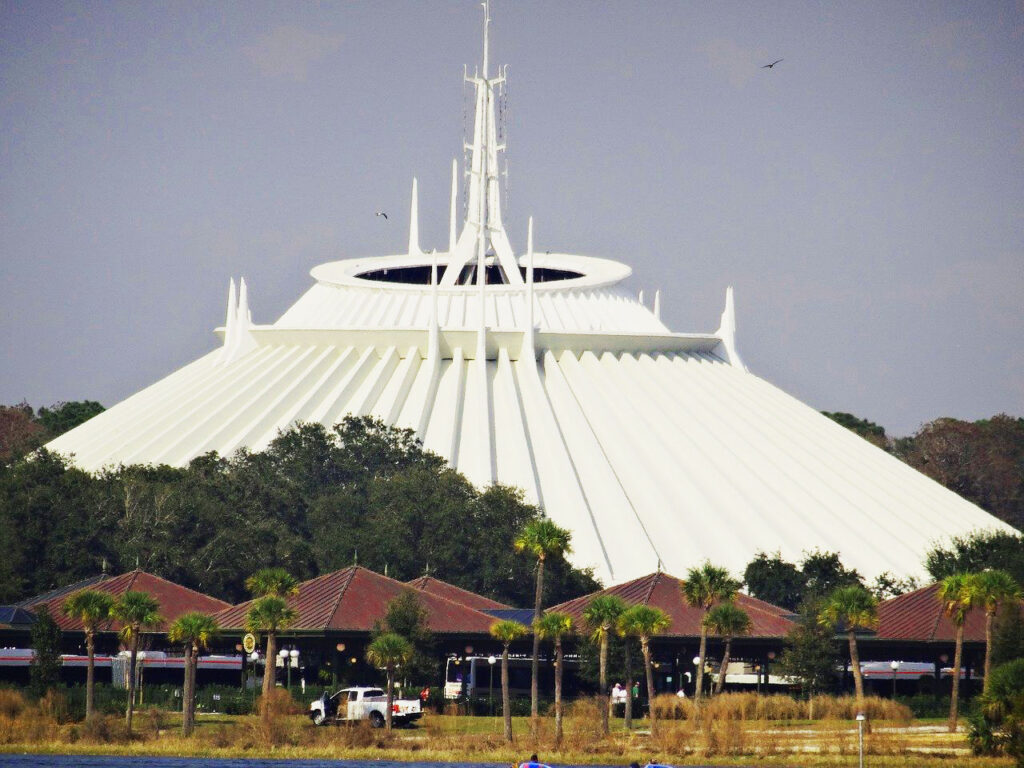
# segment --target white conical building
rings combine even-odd
[[[424,443],[481,486],[496,482],[519,486],[557,522],[573,531],[573,560],[612,584],[661,568],[677,574],[707,558],[739,573],[757,551],[779,551],[791,561],[816,548],[840,552],[844,562],[869,577],[879,573],[920,574],[923,555],[936,541],[977,530],[1009,527],[751,373],[739,360],[732,292],[727,291],[719,329],[713,333],[673,333],[660,321],[660,295],[651,310],[621,286],[631,269],[617,261],[558,253],[534,254],[532,219],[524,253],[515,254],[501,216],[495,95],[505,76],[489,74],[486,5],[483,65],[474,77],[476,104],[464,222],[457,228],[458,165],[453,165],[451,229],[446,251],[421,251],[414,181],[407,253],[330,262],[312,269],[315,284],[272,325],[253,324],[246,283],[231,284],[222,346],[49,443],[87,470],[128,462],[182,464],[207,451],[261,450],[283,429],[303,420],[334,424],[347,414],[368,414],[415,431]]]

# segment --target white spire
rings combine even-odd
[[[661,318],[661,302],[660,289],[656,289],[654,299],[653,309],[653,313],[658,320],[662,319]]]
[[[748,371],[740,357],[736,348],[736,325],[733,292],[733,288],[729,285],[726,292],[725,306],[721,316],[720,325],[715,335],[719,338],[727,360],[730,364],[744,371]]]
[[[462,231],[450,253],[448,266],[442,279],[442,285],[451,286],[464,279],[465,268],[476,262],[478,280],[485,277],[483,265],[491,248],[503,283],[524,285],[517,262],[503,225],[501,209],[498,154],[506,148],[498,144],[494,94],[495,88],[506,81],[503,69],[495,78],[489,78],[489,2],[484,1],[483,62],[481,70],[465,80],[474,84],[476,91],[476,104],[472,143],[465,146],[471,153],[467,200],[467,212]]]
[[[432,304],[431,313],[431,322],[428,334],[428,359],[434,362],[439,361],[440,351],[439,315],[438,300],[438,276],[437,253],[435,249],[432,253],[431,280],[431,300]]]
[[[528,218],[527,255],[527,326],[524,338],[524,356],[533,356],[535,347],[534,338],[535,332],[534,309],[534,259],[533,236],[533,216]]]
[[[417,180],[414,176],[412,187],[412,195],[410,219],[409,241],[408,252],[411,255],[416,255],[421,253],[419,242],[418,209],[418,199]]]
[[[450,255],[455,250],[457,235],[457,227],[456,210],[458,191],[458,165],[457,160],[453,157],[452,164],[452,181],[451,186],[450,219],[449,244],[448,250]]]

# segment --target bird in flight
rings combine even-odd
[[[779,58],[781,59],[776,60],[771,63],[762,66],[761,68],[772,68],[777,64],[784,60],[784,59]]]
[[[382,211],[375,211],[375,216],[381,217],[382,216],[386,221],[388,218],[386,212]]]

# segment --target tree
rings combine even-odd
[[[750,594],[759,599],[793,611],[797,610],[802,600],[807,579],[797,566],[783,560],[779,551],[770,556],[760,551],[747,566],[744,572],[743,579]]]
[[[187,737],[193,732],[195,719],[196,671],[199,651],[208,648],[213,640],[219,633],[218,622],[211,616],[197,612],[191,612],[179,616],[168,629],[167,638],[169,642],[183,645],[185,653],[185,664],[183,690],[182,734]]]
[[[43,604],[34,609],[36,619],[30,630],[31,646],[34,652],[30,668],[30,687],[34,695],[41,696],[60,683],[61,659],[61,630],[51,615],[47,606]]]
[[[801,564],[801,571],[805,579],[805,596],[826,596],[839,587],[862,585],[862,578],[855,569],[848,569],[841,563],[838,553],[816,550],[805,554]]]
[[[699,713],[703,694],[703,676],[706,657],[707,639],[707,629],[702,620],[715,604],[732,600],[741,584],[730,577],[727,569],[712,565],[708,560],[698,568],[691,568],[681,585],[682,595],[687,604],[702,611],[701,635],[699,649],[699,662],[696,675],[695,704]]]
[[[745,611],[731,603],[722,603],[712,608],[705,616],[703,620],[709,631],[724,638],[724,651],[717,682],[714,691],[717,696],[724,689],[731,652],[731,644],[734,637],[748,634],[752,625],[751,619]]]
[[[998,610],[1004,605],[1020,600],[1022,596],[1021,588],[1008,572],[1000,570],[988,570],[968,575],[967,587],[971,594],[971,604],[983,608],[986,619],[985,627],[986,649],[984,664],[984,682],[983,693],[988,691],[992,663],[993,641],[993,628]]]
[[[412,645],[405,638],[393,633],[385,633],[374,639],[367,648],[366,655],[367,661],[374,666],[385,670],[387,680],[385,722],[387,731],[391,732],[392,724],[392,711],[394,696],[394,678],[396,669],[409,660],[414,652]]]
[[[536,570],[534,616],[534,626],[540,621],[542,612],[545,562],[550,558],[559,558],[571,552],[571,536],[570,532],[558,526],[548,518],[542,518],[527,523],[514,541],[514,549],[518,552],[525,552],[536,558]],[[539,636],[535,631],[534,635],[531,668],[531,716],[535,729],[538,710]]]
[[[298,613],[289,606],[284,598],[272,595],[267,595],[254,601],[248,610],[246,616],[246,629],[252,632],[265,632],[267,639],[264,676],[262,690],[262,696],[267,697],[275,689],[276,660],[277,647],[276,640],[278,632],[288,628],[297,619]],[[269,706],[264,711],[269,713]]]
[[[137,678],[136,669],[141,632],[160,623],[162,619],[159,614],[159,602],[148,593],[136,591],[127,591],[118,598],[111,608],[111,616],[122,623],[120,634],[123,640],[129,644],[130,660],[129,668],[128,697],[126,712],[126,725],[128,733],[131,733],[135,699],[136,682]]]
[[[86,720],[91,719],[94,713],[95,689],[94,663],[95,659],[95,635],[101,625],[109,620],[113,599],[109,593],[85,589],[72,594],[64,601],[62,607],[64,614],[80,622],[83,626],[86,642],[87,653]]]
[[[34,450],[46,441],[46,429],[34,419],[32,407],[25,402],[14,406],[0,406],[0,465],[11,463]]]
[[[556,746],[561,744],[563,736],[563,722],[562,685],[564,668],[563,655],[563,638],[573,631],[573,625],[572,618],[567,614],[559,612],[548,612],[534,622],[534,631],[535,637],[553,641],[555,653],[555,687],[554,691],[555,721],[555,740]]]
[[[648,701],[648,708],[652,734],[655,732],[656,720],[654,705],[655,690],[654,685],[650,642],[652,637],[665,631],[671,624],[671,618],[662,610],[643,604],[638,604],[629,608],[621,614],[618,620],[627,635],[639,637],[644,662]]]
[[[50,440],[76,427],[105,410],[104,406],[95,401],[87,400],[85,401],[76,401],[60,402],[49,407],[40,407],[37,416],[37,421],[48,431]]]
[[[266,568],[256,572],[246,580],[246,586],[255,597],[271,596],[285,598],[298,594],[299,584],[297,580],[283,568]]]
[[[809,702],[818,693],[827,689],[834,677],[834,672],[839,659],[834,647],[834,637],[831,626],[823,626],[817,621],[822,599],[809,599],[801,606],[797,622],[787,635],[784,649],[777,664],[780,673],[798,681]]]
[[[608,654],[609,638],[614,629],[619,618],[627,609],[627,604],[618,596],[607,594],[600,594],[589,601],[583,612],[583,619],[594,640],[599,643],[599,688],[601,693],[607,700],[606,706],[602,706],[602,731],[606,737],[609,733],[609,721],[611,708],[613,704],[608,686],[607,672],[608,668]]]
[[[997,754],[1001,750],[1007,755],[1014,758],[1017,766],[1024,766],[1024,657],[993,668],[992,679],[987,691],[980,698],[980,706],[971,723],[970,741],[976,754]]]
[[[492,624],[489,629],[491,636],[502,643],[501,681],[502,691],[502,708],[504,723],[504,735],[509,744],[513,742],[511,705],[510,698],[508,665],[510,645],[527,634],[527,628],[518,622],[509,620],[501,620]]]
[[[957,726],[960,678],[962,665],[962,653],[964,626],[969,611],[974,607],[977,596],[973,589],[974,575],[962,574],[954,574],[947,577],[940,582],[937,596],[943,607],[943,611],[955,626],[955,649],[952,673],[952,689],[948,727],[950,732],[955,733]]]
[[[880,448],[884,450],[890,450],[890,444],[883,427],[875,423],[845,412],[833,412],[821,411],[824,415]]]
[[[632,664],[634,644],[637,639],[634,624],[623,622],[621,614],[616,624],[616,632],[623,640],[623,651],[626,685],[626,697],[624,711],[624,726],[628,733],[632,726],[633,698],[633,668]]]
[[[819,609],[818,620],[823,626],[841,628],[847,633],[852,672],[854,677],[857,707],[859,712],[864,712],[864,694],[863,681],[856,638],[857,630],[874,629],[878,624],[878,600],[861,585],[852,585],[837,588],[827,595]]]
[[[1004,531],[983,531],[967,536],[953,538],[946,547],[936,547],[926,555],[925,566],[933,580],[939,581],[956,573],[980,572],[990,568],[1008,572],[1018,584],[1024,584],[1024,536]]]
[[[437,670],[437,664],[433,656],[434,640],[428,626],[428,612],[424,606],[417,591],[407,587],[388,603],[385,616],[382,623],[375,627],[374,636],[390,632],[406,638],[414,648],[413,656],[403,666],[403,678],[417,684],[434,680]]]

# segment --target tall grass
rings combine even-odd
[[[783,695],[760,696],[753,693],[725,693],[707,700],[704,705],[704,717],[712,721],[729,721],[853,720],[858,712],[855,697],[816,697],[810,702]],[[865,699],[865,713],[870,720],[885,720],[905,724],[913,718],[909,707],[889,699],[869,697]],[[681,699],[670,693],[655,697],[654,708],[657,718],[665,720],[694,720],[695,708],[691,699]]]

